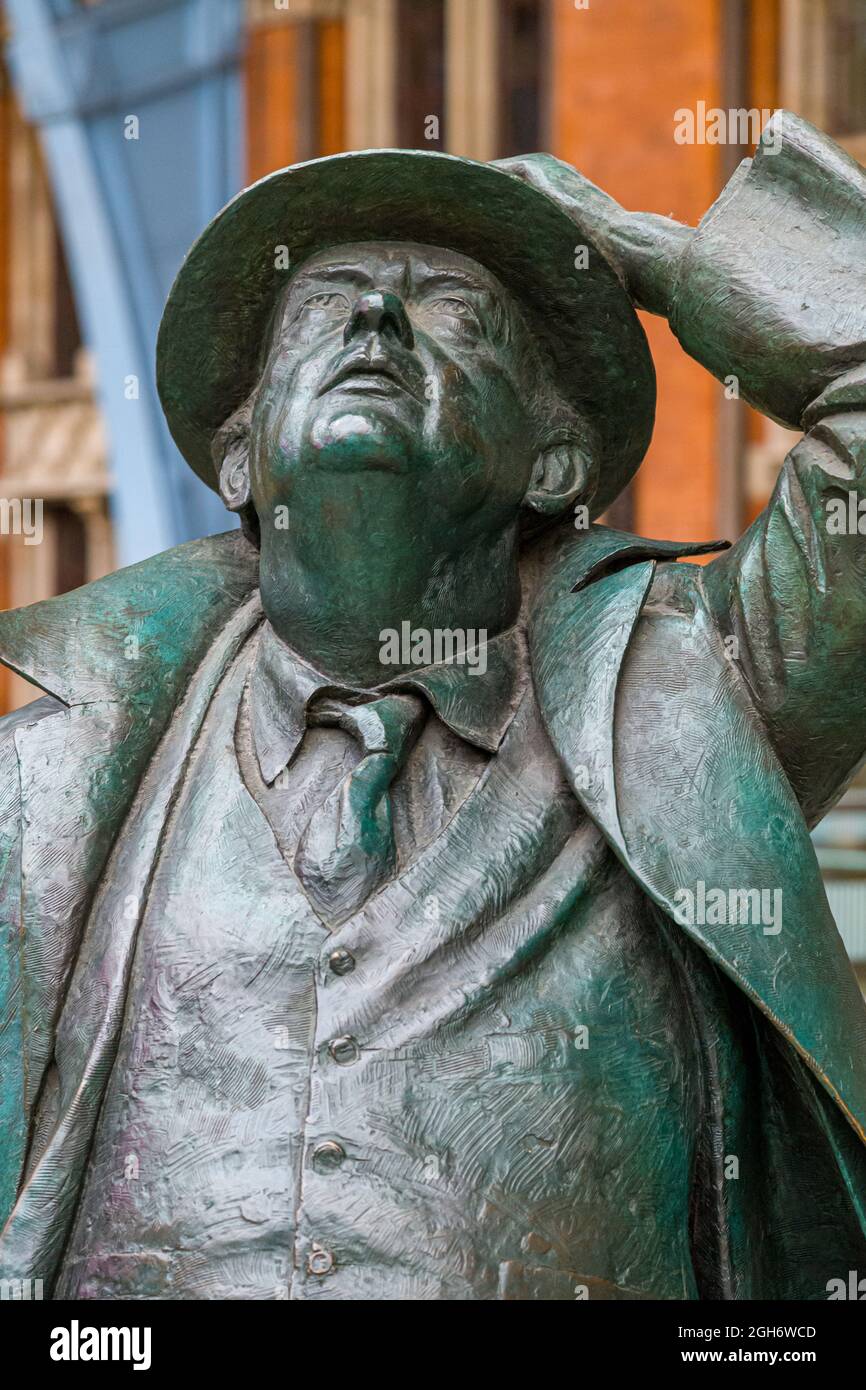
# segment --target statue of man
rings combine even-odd
[[[167,303],[157,356],[161,401],[180,452],[242,520],[242,529],[190,544],[0,620],[1,658],[47,694],[3,722],[0,836],[3,1276],[42,1280],[54,1298],[496,1300],[818,1298],[866,1261],[866,1012],[825,898],[808,830],[846,786],[866,750],[866,552],[855,519],[866,495],[866,317],[861,289],[866,183],[861,169],[804,122],[784,114],[696,231],[624,211],[568,167],[544,155],[497,168],[424,152],[363,152],[282,171],[244,191],[191,249]],[[724,547],[646,540],[592,523],[636,473],[651,434],[655,379],[634,303],[667,316],[686,349],[753,403],[807,435],[788,457],[769,507],[739,542],[705,566],[675,560]]]

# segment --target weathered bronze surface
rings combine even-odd
[[[866,546],[857,522],[866,489],[866,180],[861,169],[806,123],[784,113],[696,230],[623,209],[549,155],[486,167],[436,154],[381,152],[342,156],[274,174],[236,198],[192,248],[166,306],[157,359],[168,424],[190,464],[243,519],[243,531],[191,543],[60,598],[0,617],[0,658],[46,694],[3,722],[0,745],[1,1275],[42,1281],[55,1298],[591,1299],[828,1298],[833,1282],[866,1265],[866,1011],[827,904],[808,831],[844,789],[866,753]],[[788,457],[769,507],[737,544],[649,541],[592,523],[638,469],[652,431],[654,372],[634,305],[665,315],[687,351],[761,410],[807,434]],[[724,549],[704,567],[674,561]]]

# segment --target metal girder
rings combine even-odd
[[[40,130],[84,333],[96,359],[98,396],[106,417],[116,489],[113,500],[118,556],[124,565],[193,537],[226,528],[231,522],[220,503],[187,469],[167,433],[155,391],[153,355],[162,302],[186,250],[204,225],[240,186],[242,161],[239,54],[243,22],[242,0],[108,0],[88,8],[68,0],[7,0],[10,66],[24,113]]]

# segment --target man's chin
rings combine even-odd
[[[383,402],[382,407],[366,404],[362,413],[349,408],[321,417],[314,421],[308,437],[308,446],[304,453],[308,465],[318,470],[337,473],[386,472],[404,474],[410,471],[412,433],[408,425],[398,421],[390,402]]]

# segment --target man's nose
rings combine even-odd
[[[353,308],[344,333],[344,340],[347,346],[357,336],[371,333],[394,338],[410,351],[414,346],[414,333],[401,298],[392,292],[367,291],[358,298]]]

